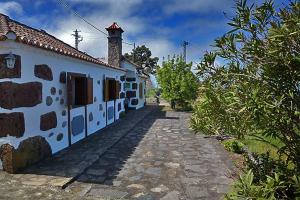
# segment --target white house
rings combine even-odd
[[[15,21],[0,13],[0,160],[0,169],[13,173],[61,150],[68,147],[111,124],[120,118],[120,114],[124,111],[124,99],[128,97],[129,108],[136,109],[145,106],[145,82],[148,77],[139,73],[139,67],[122,56],[122,36],[123,30],[115,23],[106,29],[109,33],[108,42],[108,64],[74,48],[44,31],[35,29]]]

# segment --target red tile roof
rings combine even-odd
[[[121,32],[124,32],[122,28],[121,28],[115,21],[112,25],[105,29],[108,31],[111,30],[121,30]]]
[[[7,39],[6,34],[10,32],[15,33],[17,37],[15,41],[29,45],[58,53],[67,56],[72,57],[89,62],[107,67],[124,71],[124,70],[118,67],[112,66],[83,52],[80,51],[60,40],[42,30],[38,30],[28,26],[20,23],[11,19],[7,16],[0,13],[0,41],[3,41]]]

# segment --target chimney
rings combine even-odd
[[[121,27],[118,26],[116,22],[115,22],[109,27],[105,29],[108,31],[108,64],[116,67],[120,67],[120,63],[122,56],[122,33],[124,32]]]

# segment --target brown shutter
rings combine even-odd
[[[67,74],[67,103],[68,105],[72,105],[73,104],[72,100],[73,102],[73,93],[72,80],[72,76],[69,74]]]
[[[106,99],[105,101],[106,93],[106,79],[104,79],[103,82],[103,87],[102,85],[103,92],[102,90],[103,94],[103,100],[105,103]]]
[[[139,83],[139,98],[143,98],[143,84],[141,83]]]
[[[93,104],[93,79],[91,78],[86,78],[86,104]]]
[[[119,81],[115,81],[115,99],[119,99],[120,89],[120,82]]]
[[[109,81],[107,78],[105,81],[105,95],[103,96],[105,96],[104,100],[105,102],[109,101]]]

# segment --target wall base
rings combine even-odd
[[[39,136],[35,136],[37,137],[32,137],[25,140],[21,142],[18,148],[19,149],[16,149],[12,146],[9,144],[5,144],[0,147],[0,158],[2,162],[2,164],[3,170],[9,173],[15,173],[35,163],[36,163],[45,158],[52,155],[52,151],[50,146],[47,141],[43,137]]]

